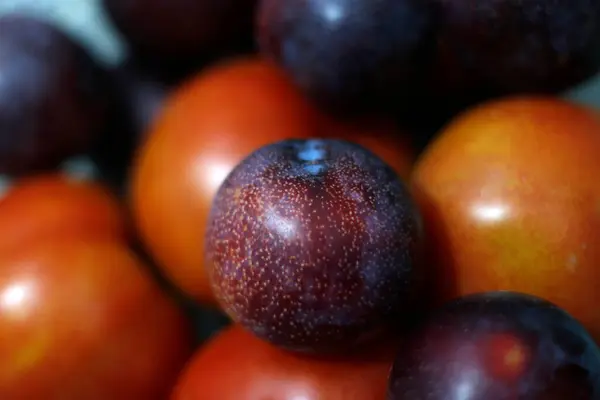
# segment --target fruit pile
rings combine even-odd
[[[102,6],[129,48],[129,58],[115,68],[98,61],[77,39],[48,21],[16,13],[0,16],[0,173],[10,179],[0,206],[0,400],[600,400],[600,109],[567,101],[560,95],[600,72],[600,0],[483,0],[478,2],[430,0],[102,0]],[[93,159],[95,174],[83,174],[65,167],[80,155]],[[215,314],[227,320],[225,328],[204,332]]]

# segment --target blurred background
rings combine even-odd
[[[117,65],[125,60],[128,54],[127,49],[120,39],[118,34],[104,14],[99,4],[99,0],[0,0],[0,14],[16,11],[22,11],[57,23],[66,30],[80,39],[90,52],[101,60],[107,65],[112,66]],[[593,80],[570,91],[567,96],[574,100],[600,106],[600,76]]]
[[[16,11],[26,13],[60,25],[63,29],[76,37],[94,56],[108,67],[115,67],[127,60],[128,50],[120,38],[118,33],[101,9],[99,0],[0,0],[0,15]],[[565,95],[576,101],[595,105],[600,107],[600,76],[570,91]],[[206,311],[200,313],[196,310],[192,310],[201,336],[205,336],[226,322],[220,315]],[[73,172],[91,176],[97,172],[93,163],[88,159],[77,159],[65,166]],[[0,191],[8,182],[0,176]]]
[[[37,18],[57,24],[66,32],[72,35],[99,61],[109,68],[117,67],[127,60],[128,50],[104,13],[99,0],[0,0],[0,15],[15,12],[31,15]],[[209,336],[216,330],[227,323],[226,318],[216,311],[208,310],[198,310],[184,298],[180,300],[188,305],[188,310],[193,317],[198,333],[198,340],[201,341]],[[64,167],[69,173],[84,176],[94,176],[99,172],[89,157],[72,159]],[[0,194],[8,186],[8,180],[0,175]]]

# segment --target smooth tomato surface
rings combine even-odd
[[[142,238],[154,258],[176,285],[193,297],[208,304],[215,303],[204,269],[204,230],[214,194],[228,173],[246,156],[263,145],[288,138],[300,138],[332,135],[340,137],[360,137],[363,128],[353,124],[349,128],[334,122],[317,112],[274,65],[259,59],[249,58],[232,61],[204,72],[181,87],[167,100],[135,162],[130,193],[135,222]],[[385,149],[386,161],[403,171],[412,155],[405,141],[397,139],[396,132],[369,123],[367,132],[378,132],[372,140]]]
[[[529,293],[545,298],[564,308],[583,323],[596,338],[600,340],[600,314],[595,306],[600,300],[600,157],[600,117],[591,110],[556,99],[534,98],[512,98],[493,102],[474,109],[454,121],[429,148],[415,167],[412,185],[421,207],[429,240],[429,252],[433,257],[438,291],[442,300],[469,293],[493,290],[511,290]]]
[[[110,239],[106,240],[57,236],[44,241],[31,242],[0,257],[0,387],[0,399],[99,400],[163,399],[170,390],[175,379],[190,353],[191,337],[187,321],[175,305],[147,275],[142,265],[127,248]]]
[[[280,350],[262,341],[238,326],[234,325],[221,332],[196,354],[181,376],[171,398],[173,400],[323,400],[380,400],[385,398],[388,374],[395,354],[395,346],[386,345],[374,350],[370,354],[358,356],[354,359],[318,360]]]
[[[125,241],[128,237],[128,228],[122,207],[117,199],[104,187],[98,183],[71,179],[58,173],[19,179],[0,200],[0,219],[4,228],[0,232],[0,252],[25,242],[47,236],[67,234],[106,237]]]

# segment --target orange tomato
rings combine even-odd
[[[310,400],[379,400],[385,398],[388,374],[395,354],[396,347],[385,343],[366,354],[357,355],[352,359],[316,359],[305,356],[287,352],[269,345],[236,325],[221,332],[196,354],[180,377],[171,398],[173,400],[293,400],[297,399]]]
[[[207,304],[216,304],[204,270],[204,232],[213,197],[225,177],[242,159],[261,146],[284,139],[332,135],[342,137],[358,138],[368,145],[375,143],[386,151],[384,158],[393,165],[403,167],[412,154],[404,142],[396,139],[396,132],[375,127],[377,137],[368,131],[351,124],[352,128],[334,122],[315,110],[290,82],[284,74],[272,64],[257,58],[244,58],[214,67],[186,83],[167,100],[136,159],[132,177],[130,195],[134,218],[139,232],[150,253],[172,281],[192,297]]]
[[[59,236],[28,243],[0,256],[0,387],[0,399],[92,400],[109,399],[119,400],[146,399],[164,399],[191,351],[191,330],[185,318],[176,306],[147,275],[142,264],[127,248],[110,239]]]
[[[0,220],[5,228],[0,231],[0,251],[11,248],[25,241],[38,239],[42,237],[68,233],[75,236],[85,235],[112,238],[125,241],[128,237],[128,227],[123,209],[118,200],[104,187],[96,182],[75,180],[59,174],[48,174],[24,178],[17,181],[0,200]]]
[[[591,110],[559,99],[531,97],[498,100],[478,107],[457,118],[426,151],[415,168],[412,187],[423,212],[438,294],[442,300],[470,293],[493,290],[510,290],[524,292],[545,298],[564,308],[583,323],[596,338],[600,340],[600,314],[593,305],[600,301],[600,157],[600,117]]]

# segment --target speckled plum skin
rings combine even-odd
[[[404,342],[391,371],[387,400],[595,400],[600,398],[600,350],[582,326],[566,312],[545,300],[516,292],[486,292],[467,296],[448,303],[436,312]]]
[[[422,80],[432,26],[427,4],[421,0],[261,0],[259,4],[257,20],[257,38],[262,53],[274,59],[288,71],[295,82],[316,102],[333,112],[359,111],[365,108],[378,108],[396,101],[401,101],[412,92],[411,88]]]
[[[420,219],[406,188],[391,169],[373,154],[358,145],[346,141],[313,139],[281,141],[258,149],[234,169],[220,188],[214,200],[206,235],[207,271],[217,298],[224,309],[233,319],[258,336],[276,345],[295,351],[329,353],[349,350],[385,334],[388,321],[411,311],[421,282],[417,258],[421,234]]]

